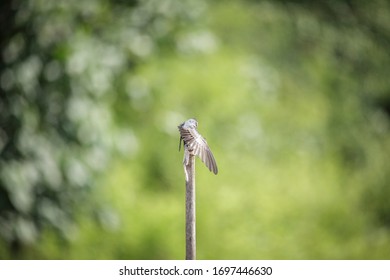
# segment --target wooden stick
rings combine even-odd
[[[196,260],[196,220],[195,197],[195,156],[190,154],[189,155],[187,166],[184,160],[184,168],[186,176],[186,260]]]

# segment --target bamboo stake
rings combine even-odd
[[[186,176],[186,260],[196,260],[196,220],[195,197],[195,155],[189,154],[188,163],[186,166],[185,160],[183,163]]]

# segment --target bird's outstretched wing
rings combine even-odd
[[[203,163],[215,174],[217,174],[218,170],[216,162],[214,157],[206,141],[195,128],[191,128],[185,129],[181,126],[179,126],[180,136],[181,134],[181,140],[183,140],[184,144],[188,149],[192,153],[200,158]]]

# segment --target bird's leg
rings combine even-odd
[[[189,163],[189,157],[190,153],[189,153],[188,149],[185,149],[184,154],[183,164],[186,165],[190,164]]]
[[[188,181],[188,177],[189,175],[187,171],[187,166],[189,165],[189,161],[190,153],[186,147],[185,146],[184,153],[183,164],[184,170],[186,177],[186,181]]]

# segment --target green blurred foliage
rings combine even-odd
[[[53,228],[66,240],[72,239],[79,227],[75,219],[78,212],[83,211],[99,216],[101,211],[94,206],[91,212],[86,205],[91,201],[91,188],[99,175],[106,167],[115,154],[133,154],[137,148],[137,141],[131,121],[121,125],[113,107],[126,92],[116,93],[121,84],[125,83],[135,67],[149,58],[157,48],[170,48],[175,34],[184,30],[186,25],[194,20],[199,12],[198,5],[191,9],[194,1],[183,1],[179,4],[173,2],[145,1],[139,3],[135,1],[57,1],[49,3],[45,1],[32,1],[28,3],[18,0],[1,2],[1,54],[0,75],[1,79],[0,112],[1,116],[0,141],[1,156],[0,161],[0,235],[13,255],[23,257],[23,248],[38,243],[43,230]]]
[[[151,1],[122,1],[58,1],[49,5],[43,1],[14,6],[14,34],[2,30],[0,161],[0,258],[87,259],[180,259],[184,257],[184,177],[177,125],[190,117],[198,118],[200,133],[206,137],[216,158],[220,172],[216,177],[197,160],[197,254],[199,259],[388,259],[390,246],[389,133],[390,100],[389,9],[386,1],[319,1]]]

